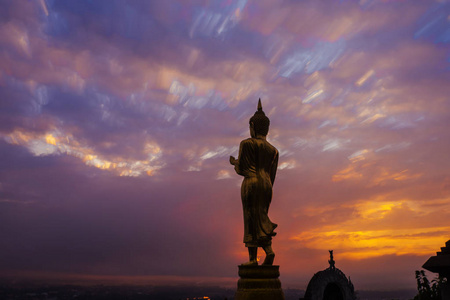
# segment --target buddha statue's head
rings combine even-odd
[[[268,133],[270,122],[269,118],[266,116],[262,109],[261,100],[259,99],[258,103],[257,110],[253,116],[249,120],[251,136],[256,137],[257,135],[266,136]]]

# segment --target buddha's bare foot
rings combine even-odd
[[[259,263],[255,260],[250,261],[245,263],[240,264],[243,266],[257,266],[258,264]]]
[[[272,252],[272,253],[267,254],[263,263],[263,265],[273,265],[274,257],[275,257],[275,253]]]

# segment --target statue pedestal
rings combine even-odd
[[[279,266],[245,266],[239,265],[239,274],[240,278],[238,281],[238,287],[235,296],[235,300],[284,300],[284,294],[281,288],[281,283],[278,278],[280,274],[279,270]]]

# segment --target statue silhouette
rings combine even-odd
[[[240,143],[239,156],[237,159],[230,155],[230,162],[235,168],[236,173],[244,177],[241,188],[241,196],[243,208],[244,220],[244,237],[243,241],[248,249],[249,255],[249,262],[242,265],[258,265],[257,258],[257,248],[261,246],[267,255],[262,265],[272,265],[274,260],[275,254],[271,246],[272,242],[272,237],[276,235],[274,229],[278,226],[270,220],[268,216],[268,212],[272,197],[272,189],[275,179],[279,155],[278,150],[267,141],[266,138],[269,129],[270,121],[265,115],[262,109],[261,101],[259,98],[258,105],[258,109],[249,121],[250,129],[250,138],[244,140]]]

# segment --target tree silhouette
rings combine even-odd
[[[440,288],[444,281],[444,279],[438,276],[430,282],[426,276],[424,270],[419,271],[415,270],[415,276],[417,281],[417,285],[418,293],[414,298],[414,300],[441,300],[441,288]]]

